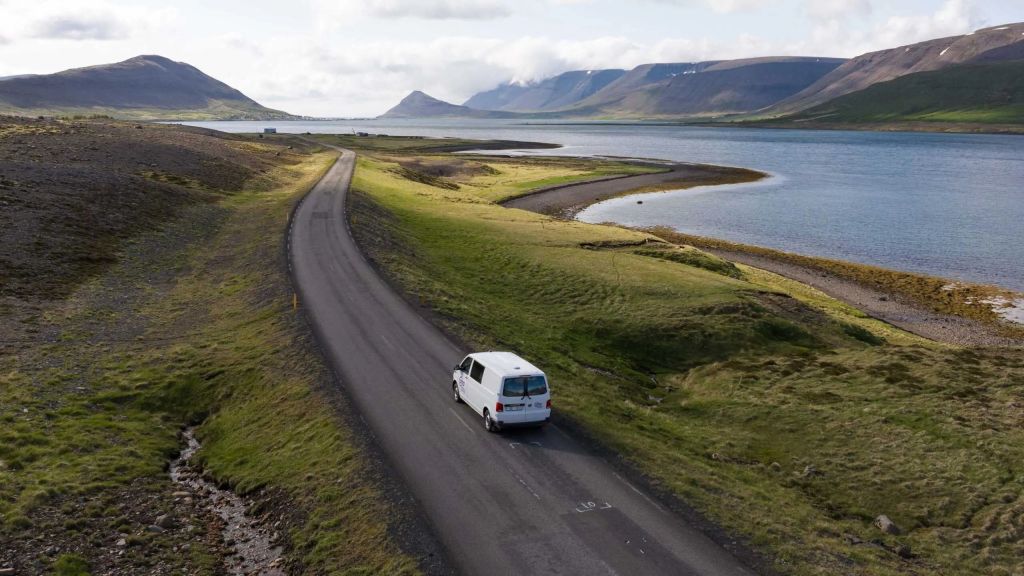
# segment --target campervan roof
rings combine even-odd
[[[472,354],[472,357],[480,362],[489,369],[503,376],[528,375],[539,375],[544,373],[540,369],[513,353],[509,352],[483,352]]]

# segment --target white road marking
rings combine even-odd
[[[455,410],[449,407],[449,411],[457,418],[462,425],[472,432],[475,430],[465,422],[455,411]]]
[[[506,467],[516,480],[528,490],[537,500],[541,500],[540,495],[535,492],[526,482],[509,467]]]
[[[619,480],[634,492],[646,500],[650,504],[658,510],[663,513],[666,511],[658,504],[649,497],[626,480],[617,473],[612,471],[613,476]]]

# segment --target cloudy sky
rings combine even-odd
[[[158,54],[191,64],[237,88],[266,105],[298,114],[326,116],[370,116],[380,114],[415,88],[459,104],[474,93],[507,80],[526,82],[572,69],[629,68],[645,62],[675,62],[771,55],[851,56],[931,38],[964,33],[982,27],[1024,20],[1024,0],[293,0],[289,2],[254,0],[177,0],[0,0],[0,76],[29,73],[48,73],[74,67],[122,60],[140,54]]]

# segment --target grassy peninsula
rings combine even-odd
[[[575,159],[562,169],[530,159],[458,157],[412,150],[374,150],[368,142],[357,164],[351,201],[352,229],[373,260],[415,302],[424,304],[455,335],[479,349],[512,349],[544,366],[552,378],[560,423],[620,454],[658,489],[688,504],[768,556],[778,572],[790,574],[1012,574],[1024,569],[1020,514],[1024,506],[1024,444],[1020,426],[1024,401],[1024,356],[1019,349],[974,349],[937,345],[877,321],[809,287],[764,271],[732,263],[652,233],[561,220],[496,205],[505,194],[488,184],[501,174],[526,173],[539,181],[563,177],[580,166]],[[898,528],[882,531],[874,523],[883,514]]]

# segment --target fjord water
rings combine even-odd
[[[519,121],[477,120],[379,120],[315,122],[212,122],[195,124],[232,132],[255,132],[272,125],[282,132],[350,133],[354,130],[374,133],[552,142],[564,145],[561,149],[530,152],[551,155],[598,155],[636,157],[748,167],[772,174],[769,179],[753,184],[703,188],[614,199],[592,206],[578,216],[586,222],[618,222],[632,226],[665,225],[687,233],[815,255],[1024,290],[1024,136],[743,129],[644,125],[523,123]]]

